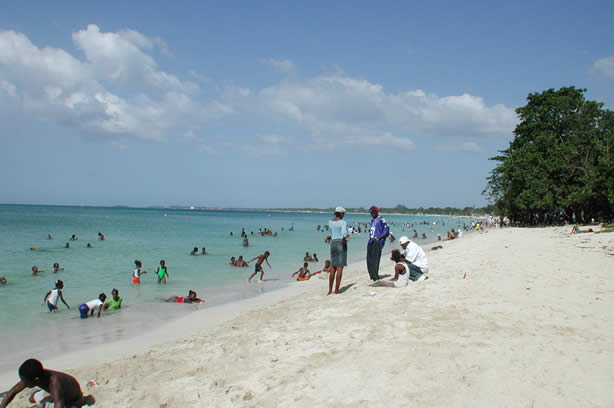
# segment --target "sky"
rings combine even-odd
[[[494,162],[489,160],[510,143],[518,120],[514,109],[525,104],[529,93],[569,86],[587,89],[586,97],[614,107],[614,1],[452,2],[285,1],[247,2],[232,1],[28,2],[1,2],[0,16],[0,203],[153,206],[180,205],[245,208],[366,207],[371,205],[419,207],[482,206],[488,203],[481,193]]]

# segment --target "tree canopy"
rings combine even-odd
[[[587,90],[573,87],[564,87],[558,90],[550,89],[540,93],[528,94],[526,105],[516,109],[520,122],[514,130],[514,138],[507,149],[500,151],[500,155],[490,159],[500,163],[490,172],[484,192],[495,205],[496,211],[522,222],[563,218],[570,219],[575,215],[578,220],[587,220],[600,216],[611,217],[614,212],[614,158],[611,151],[614,141],[614,112],[603,108],[603,103],[586,100],[583,93]]]

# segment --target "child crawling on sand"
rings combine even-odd
[[[30,402],[38,403],[42,407],[81,407],[85,405],[92,405],[96,402],[92,395],[83,396],[80,386],[76,379],[70,375],[62,372],[54,371],[43,368],[42,364],[39,360],[33,359],[29,359],[24,362],[18,370],[20,381],[9,390],[0,404],[0,408],[6,407],[14,398],[18,394],[26,388],[30,388],[37,387],[42,389],[32,394],[30,398]]]

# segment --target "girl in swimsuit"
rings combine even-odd
[[[133,272],[132,282],[135,284],[139,284],[141,283],[140,278],[141,275],[147,273],[146,271],[141,271],[142,264],[140,260],[135,260],[135,265],[136,267]]]
[[[158,283],[165,283],[166,285],[166,279],[169,275],[164,259],[160,261],[160,266],[156,269],[157,279]]]

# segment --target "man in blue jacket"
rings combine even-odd
[[[376,206],[372,206],[369,211],[372,217],[370,224],[370,237],[367,248],[367,268],[371,280],[376,281],[379,279],[379,267],[382,250],[385,244],[385,240],[389,234],[389,227],[384,219],[379,216],[379,211]]]

